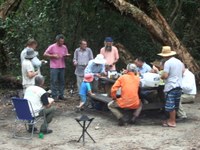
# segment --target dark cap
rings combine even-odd
[[[113,39],[110,37],[106,37],[105,40],[105,42],[113,42]]]

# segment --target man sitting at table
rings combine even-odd
[[[138,94],[139,87],[140,81],[139,77],[135,76],[137,68],[135,64],[128,64],[127,67],[127,73],[118,78],[114,85],[112,86],[111,91],[111,96],[113,100],[109,104],[108,102],[108,107],[112,113],[116,116],[119,121],[118,125],[121,126],[125,125],[125,119],[123,115],[118,109],[118,108],[135,109],[132,119],[131,118],[130,123],[134,123],[136,118],[138,117],[141,111],[142,107]],[[119,98],[116,97],[116,94],[119,88],[121,88],[121,97]]]
[[[101,78],[102,74],[106,74],[105,70],[105,66],[106,60],[105,60],[103,55],[101,54],[99,54],[95,57],[96,58],[89,61],[87,66],[84,71],[84,74],[92,74],[94,76],[94,80],[91,82],[92,90],[92,91],[97,92],[98,90],[98,81],[100,76]]]

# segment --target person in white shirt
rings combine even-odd
[[[34,79],[37,74],[38,76],[38,71],[35,71],[34,67],[31,61],[35,56],[36,58],[37,53],[31,48],[28,48],[26,52],[25,58],[22,63],[22,82],[24,94],[27,87],[28,88],[30,86],[35,84],[35,80]]]
[[[35,85],[30,86],[26,89],[24,97],[24,99],[27,99],[30,103],[32,107],[33,108],[29,110],[31,111],[33,117],[34,117],[33,112],[35,115],[35,117],[40,116],[46,115],[45,116],[46,118],[40,128],[40,132],[44,133],[42,134],[47,134],[52,133],[52,130],[48,129],[48,124],[52,121],[54,112],[55,111],[55,107],[52,106],[52,103],[54,103],[54,99],[48,97],[47,93],[42,87],[44,83],[44,77],[40,75],[37,75],[35,78]],[[28,132],[30,132],[32,131],[32,127],[30,124],[29,127]],[[37,128],[34,128],[34,131],[37,131]]]
[[[182,93],[180,102],[179,106],[179,109],[177,113],[178,117],[182,119],[186,119],[187,117],[186,112],[185,112],[183,107],[182,104],[184,102],[193,102],[195,98],[195,96],[197,92],[196,84],[195,79],[195,77],[193,73],[187,69],[187,66],[185,65],[184,73],[183,74],[182,85],[182,89],[183,95]]]
[[[26,53],[28,49],[32,48],[34,50],[36,49],[38,44],[37,45],[37,41],[33,39],[29,39],[26,45],[27,47],[23,49],[20,55],[21,63],[22,64],[25,59]],[[40,68],[43,63],[47,63],[47,61],[43,60],[38,60],[40,59],[36,56],[38,56],[38,52],[36,51],[34,52],[37,54],[31,61],[35,69],[36,70],[37,70],[40,75],[41,73]]]

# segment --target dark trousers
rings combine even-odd
[[[57,98],[57,96],[63,97],[64,96],[65,82],[65,68],[51,68],[50,70],[51,86],[52,96],[53,98]]]

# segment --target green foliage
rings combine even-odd
[[[160,45],[153,41],[147,30],[142,27],[132,19],[121,14],[117,11],[105,1],[99,0],[48,0],[44,1],[38,0],[28,0],[22,2],[19,9],[16,13],[9,16],[4,22],[0,21],[0,34],[1,35],[0,41],[7,53],[9,61],[8,66],[9,72],[17,76],[21,74],[19,55],[23,48],[24,48],[28,38],[35,38],[39,44],[38,50],[41,58],[46,48],[55,41],[53,40],[57,34],[62,33],[66,36],[66,45],[68,46],[69,52],[73,55],[74,50],[78,47],[78,43],[81,38],[87,39],[90,47],[91,47],[95,55],[97,54],[103,45],[103,41],[106,36],[112,36],[115,42],[119,42],[125,46],[134,56],[142,56],[149,62],[153,61],[156,57],[156,55],[160,50]],[[191,52],[197,59],[200,58],[200,54],[198,52],[200,39],[199,30],[200,19],[199,18],[199,4],[197,0],[184,0],[181,9],[178,13],[178,17],[175,23],[174,30],[187,47],[191,48]],[[156,3],[159,9],[170,23],[169,17],[174,7],[174,1],[161,0],[157,0]],[[72,57],[67,60],[67,79],[69,80],[74,77],[74,68],[72,64]],[[49,67],[45,65],[42,69],[42,73],[48,77],[49,77]]]

